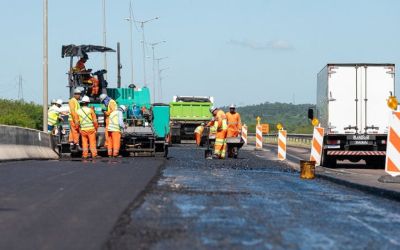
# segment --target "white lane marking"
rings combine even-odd
[[[379,230],[368,224],[357,218],[353,216],[350,215],[347,217],[357,222],[362,225],[366,228],[372,232],[377,234],[381,236],[387,240],[391,243],[396,245],[399,246],[400,246],[400,243],[396,240],[387,236],[379,231]]]

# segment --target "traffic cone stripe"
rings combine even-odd
[[[394,128],[390,128],[390,136],[389,140],[391,144],[395,145],[399,145],[400,147],[400,138],[397,133],[392,129]],[[393,147],[398,151],[399,153],[399,149],[398,147]]]
[[[243,125],[242,130],[242,138],[244,142],[244,145],[247,145],[248,140],[247,138],[248,130],[246,125]]]
[[[394,172],[399,172],[399,170],[391,160],[389,157],[387,164],[387,171]]]
[[[285,160],[286,158],[286,145],[287,131],[285,130],[280,130],[278,136],[278,159],[281,160]]]
[[[316,163],[316,165],[320,165],[321,161],[321,157],[323,148],[323,142],[324,128],[319,127],[315,127],[314,129],[312,143],[310,159],[311,161],[315,161]]]
[[[313,140],[313,147],[317,152],[321,152],[322,148],[318,141],[317,140]]]
[[[257,125],[256,128],[256,149],[262,149],[263,145],[263,142],[262,129],[261,125]]]
[[[400,112],[394,112],[394,114],[397,118],[397,120],[400,120]]]
[[[388,140],[386,155],[386,162],[385,171],[391,175],[396,176],[400,175],[400,135],[399,137],[400,131],[400,112],[393,112],[390,120],[389,127],[390,127],[388,135]]]

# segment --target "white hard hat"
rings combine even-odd
[[[209,107],[211,108],[209,109],[212,114],[216,109],[217,111],[217,108],[216,107],[212,106],[213,107]]]
[[[85,95],[85,97],[84,95],[81,101],[82,102],[86,103],[90,103],[90,98],[89,97]]]
[[[51,102],[51,104],[55,104],[56,103],[56,99],[52,99]]]
[[[57,99],[56,104],[60,105],[64,104],[63,103],[62,99]]]
[[[230,107],[231,108],[235,109],[236,107],[236,105],[235,104],[231,104]]]
[[[107,94],[103,94],[105,93],[101,94],[100,97],[99,95],[100,101],[104,101],[105,98],[106,100]]]
[[[74,94],[80,94],[83,92],[78,88],[77,87],[74,91]]]
[[[127,109],[128,108],[124,105],[120,105],[120,110],[121,108],[123,112],[124,110],[124,113]]]

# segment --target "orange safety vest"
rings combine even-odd
[[[227,112],[226,114],[228,127],[229,130],[233,130],[236,131],[241,130],[241,119],[240,114],[236,112],[232,114],[231,112]]]

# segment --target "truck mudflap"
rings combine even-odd
[[[327,150],[327,155],[332,156],[386,156],[386,151],[339,151],[329,150],[328,152]]]

